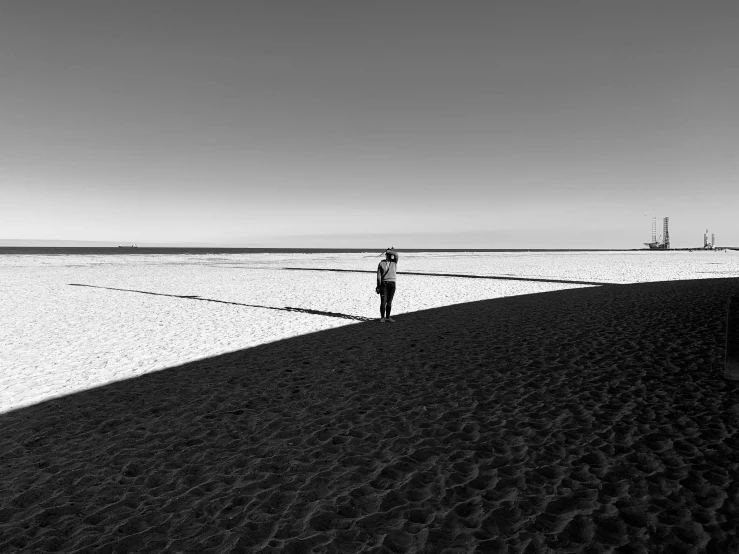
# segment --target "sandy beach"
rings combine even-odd
[[[113,255],[2,256],[0,266],[0,302],[4,314],[0,326],[0,413],[53,398],[204,358],[379,317],[374,272],[380,257],[371,252],[362,254],[158,255],[117,256]],[[402,275],[393,310],[395,315],[467,302],[591,286],[595,283],[625,283],[739,276],[739,252],[677,252],[521,253],[411,253],[403,255],[399,268]]]
[[[380,258],[376,254],[213,257],[5,257],[1,269],[3,306],[0,408],[0,552],[738,552],[739,385],[722,379],[727,301],[739,291],[739,254],[732,252],[660,253],[410,255],[401,257],[395,324],[379,324],[373,270]]]

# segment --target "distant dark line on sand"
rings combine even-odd
[[[517,277],[493,276],[473,275],[457,274],[409,272],[403,271],[402,274],[407,275],[433,276],[436,277],[453,277],[475,279],[502,280],[523,281],[569,284],[592,285],[617,285],[617,283],[580,281]],[[322,271],[343,272],[366,273],[376,273],[375,271],[365,270],[332,269],[316,268],[303,268],[285,267],[284,270],[307,271]]]
[[[334,312],[327,312],[316,310],[300,308],[288,307],[283,308],[248,304],[204,298],[194,295],[176,295],[129,289],[125,289],[73,283],[68,286],[86,287],[144,294],[168,297],[191,300],[195,300],[225,304],[290,312],[297,312],[330,317],[360,321],[371,321],[374,319],[365,317],[338,313]]]

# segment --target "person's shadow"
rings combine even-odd
[[[88,287],[118,291],[177,298],[191,300],[195,300],[249,307],[273,310],[304,313],[323,316],[360,321],[371,321],[372,318],[357,316],[335,312],[329,312],[304,308],[290,307],[277,307],[249,304],[206,298],[201,297],[197,295],[176,295],[131,289],[126,289],[83,284],[71,283],[70,286]]]

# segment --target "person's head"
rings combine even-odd
[[[397,261],[397,253],[394,251],[392,247],[385,251],[385,257],[387,261]]]

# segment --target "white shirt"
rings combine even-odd
[[[392,262],[385,260],[380,262],[378,269],[378,278],[380,282],[385,281],[389,281],[396,282],[396,262]]]

